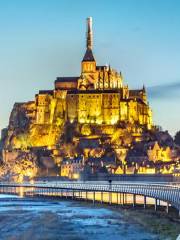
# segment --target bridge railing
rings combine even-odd
[[[180,210],[180,184],[175,185],[171,183],[166,184],[152,183],[127,182],[115,183],[109,184],[111,183],[103,182],[99,183],[89,182],[51,182],[47,183],[41,182],[36,182],[32,184],[28,182],[20,184],[16,183],[8,183],[2,182],[1,181],[0,186],[21,187],[19,186],[25,187],[46,188],[56,188],[72,190],[86,191],[103,192],[108,192],[125,193],[138,195],[142,195],[144,196],[162,200],[163,201],[168,202]]]

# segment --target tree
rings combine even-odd
[[[177,145],[180,145],[180,131],[178,131],[175,135],[174,140]]]

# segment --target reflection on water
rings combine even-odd
[[[19,187],[19,195],[21,198],[24,197],[24,188],[23,187]]]
[[[11,196],[13,195],[5,194],[0,194],[0,199],[2,199],[2,200],[6,198],[7,200],[8,198],[10,199],[14,198],[13,199],[19,198],[18,194],[17,196],[15,195]]]
[[[101,208],[91,205],[87,205],[75,202],[67,201],[41,201],[37,199],[24,199],[13,196],[9,196],[4,195],[4,201],[1,195],[0,204],[0,239],[3,240],[48,240],[91,240],[91,239],[104,240],[136,240],[134,239],[143,240],[157,240],[158,238],[145,230],[139,225],[124,217],[122,212],[110,210],[103,207]],[[14,199],[10,201],[10,197]]]
[[[94,197],[95,201],[107,203],[117,204],[121,205],[126,204],[133,204],[134,199],[133,198],[133,194],[112,193],[106,192],[95,192],[95,194],[92,192],[84,192],[74,191],[74,193],[71,192],[73,191],[68,191],[64,190],[60,192],[52,189],[51,191],[46,191],[42,192],[41,190],[37,190],[32,194],[34,195],[39,194],[37,195],[48,196],[53,196],[69,198],[85,199],[94,201],[93,200]],[[145,202],[144,196],[138,195],[136,195],[135,198],[135,203],[143,205]],[[146,204],[149,205],[154,205],[156,200],[154,198],[146,197]],[[164,202],[159,200],[158,203],[158,204],[162,206],[166,206],[167,204]]]

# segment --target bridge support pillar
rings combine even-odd
[[[68,197],[68,191],[66,190],[65,194],[66,192],[66,200]]]
[[[74,199],[74,190],[72,190],[72,199]]]
[[[61,199],[63,196],[63,190],[61,188]]]
[[[155,199],[155,211],[157,211],[157,199]]]
[[[147,200],[145,195],[144,197],[144,208],[145,210],[147,206],[146,203],[147,205]]]
[[[123,192],[122,199],[122,204],[124,207],[125,201],[125,197]]]
[[[118,191],[116,194],[117,199],[116,197],[117,206],[119,204],[119,200]]]
[[[169,203],[167,201],[166,210],[167,215],[169,212]]]
[[[120,194],[120,204],[122,204],[122,200],[121,193]]]
[[[101,205],[103,202],[103,192],[101,192]]]
[[[113,193],[109,192],[109,203],[111,206],[112,202],[112,194]]]
[[[95,190],[93,193],[93,204],[95,204]]]
[[[133,194],[133,207],[135,207],[136,203],[136,196],[137,195]]]
[[[88,199],[88,192],[86,190],[85,195],[86,195],[85,198],[87,202]]]

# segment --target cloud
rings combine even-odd
[[[180,81],[178,82],[176,82],[164,84],[150,87],[147,87],[147,90],[149,98],[155,99],[159,99],[176,98],[176,99],[179,98],[180,100]]]

